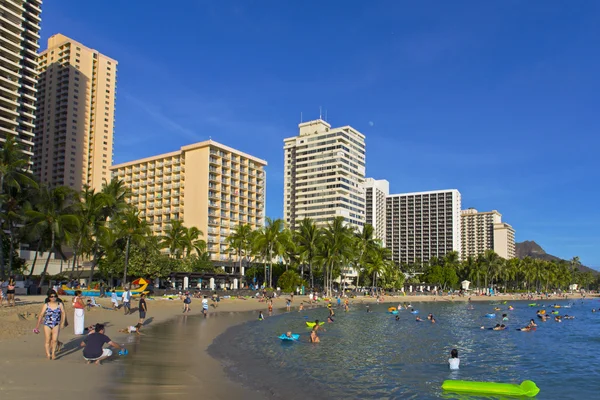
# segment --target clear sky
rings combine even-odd
[[[518,241],[535,240],[548,252],[567,259],[578,254],[584,263],[600,269],[600,173],[598,153],[600,142],[600,44],[600,2],[596,1],[316,1],[246,0],[218,1],[48,0],[43,3],[41,48],[51,34],[62,33],[119,61],[115,143],[115,164],[176,149],[183,145],[210,138],[267,160],[267,216],[282,217],[283,138],[296,135],[301,111],[305,120],[317,118],[322,105],[332,126],[351,125],[367,135],[367,176],[390,180],[391,193],[456,188],[462,193],[463,208],[474,207],[482,211],[497,209],[516,230]]]

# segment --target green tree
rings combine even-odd
[[[272,267],[272,262],[275,257],[283,256],[287,245],[291,239],[289,231],[284,229],[284,223],[282,219],[273,220],[267,217],[265,226],[258,231],[254,238],[253,247],[258,254],[260,254],[265,264],[265,279],[268,279],[268,283],[269,287],[272,287],[272,278],[273,274]],[[267,272],[267,264],[268,266],[268,275]]]
[[[75,232],[78,228],[80,221],[74,213],[74,206],[76,199],[76,193],[67,187],[60,186],[53,189],[49,189],[45,187],[40,188],[40,195],[41,201],[36,205],[36,209],[25,211],[31,228],[46,233],[50,236],[50,242],[49,251],[41,277],[40,286],[44,283],[51,254],[60,251],[61,246],[68,241],[69,235]]]
[[[311,288],[315,287],[314,286],[313,264],[317,255],[323,232],[310,218],[305,218],[300,223],[299,227],[294,233],[294,241],[297,245],[297,249],[301,259],[308,263],[309,271],[309,277]]]
[[[147,225],[146,221],[140,220],[139,211],[131,209],[128,209],[121,217],[117,225],[120,238],[124,239],[125,243],[125,254],[124,263],[123,282],[122,284],[124,288],[127,282],[127,277],[130,247],[132,243],[141,243],[150,235],[150,231]]]
[[[187,229],[183,226],[183,222],[180,220],[174,220],[165,230],[165,234],[162,238],[162,246],[168,249],[169,255],[175,258],[180,259],[185,250],[187,245],[186,241]]]
[[[233,232],[228,236],[226,240],[229,252],[236,253],[239,264],[239,277],[241,282],[243,278],[242,267],[243,259],[248,257],[251,253],[252,237],[252,227],[248,224],[240,224],[234,228]]]
[[[293,270],[289,270],[282,273],[277,282],[277,286],[280,287],[282,291],[287,292],[294,292],[295,288],[303,285],[303,281],[299,274]]]

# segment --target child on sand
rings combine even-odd
[[[452,349],[450,354],[451,356],[448,361],[450,370],[458,370],[459,368],[460,360],[458,357],[458,350],[456,349]]]
[[[111,295],[111,302],[115,311],[118,310],[119,307],[117,295],[115,289],[113,289]]]
[[[129,326],[126,328],[120,330],[117,332],[124,333],[130,333],[128,334],[135,333],[141,336],[140,328],[141,330],[142,325],[143,324],[139,323],[134,326]]]

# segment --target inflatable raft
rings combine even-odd
[[[312,328],[313,327],[315,326],[315,322],[308,322],[307,320],[306,324],[307,326]],[[322,325],[326,322],[319,322],[319,325]]]
[[[496,316],[497,315],[493,313],[489,313],[484,316],[487,318],[495,318]]]
[[[299,339],[300,335],[298,334],[294,334],[290,335],[293,337],[289,337],[284,334],[283,334],[278,337],[278,338],[282,340],[292,341],[296,341]]]
[[[520,385],[514,384],[487,382],[483,382],[456,380],[447,380],[443,382],[442,388],[447,391],[469,393],[510,396],[517,396],[534,397],[541,391],[533,381],[527,380],[523,381]]]
[[[394,311],[389,311],[390,314],[397,315],[398,313],[398,311],[396,310],[392,310]]]

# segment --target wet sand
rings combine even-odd
[[[118,343],[126,343],[131,352],[127,357],[115,357],[101,366],[85,365],[79,345],[82,339],[73,334],[73,311],[70,305],[70,298],[65,297],[70,325],[61,332],[60,340],[66,344],[56,361],[49,361],[45,357],[43,333],[38,335],[31,333],[37,321],[36,316],[43,303],[44,296],[24,296],[15,308],[0,308],[0,397],[18,399],[41,399],[82,396],[90,400],[111,398],[128,399],[159,399],[196,393],[207,399],[239,399],[265,398],[251,392],[226,377],[221,364],[205,352],[215,338],[227,329],[256,317],[259,309],[267,316],[266,304],[255,299],[223,299],[217,308],[210,307],[209,318],[193,317],[201,312],[200,299],[194,299],[191,305],[192,311],[186,316],[182,316],[182,302],[178,300],[148,300],[148,316],[141,336],[119,334],[117,331],[137,322],[138,314],[129,315],[99,307],[86,312],[85,326],[98,322],[107,324],[106,334]],[[385,297],[388,303],[435,301],[467,301],[466,297],[459,298],[424,296]],[[473,296],[471,301],[497,301],[517,299],[512,296]],[[153,348],[154,341],[164,343],[164,334],[172,338],[172,344],[165,348]],[[285,312],[285,297],[275,300],[275,314]],[[374,303],[376,299],[359,297],[351,300],[351,305]],[[307,307],[307,296],[296,296],[293,304],[295,309],[302,300]],[[99,304],[110,308],[110,299],[98,299]],[[186,341],[177,342],[178,335],[188,335]],[[138,303],[132,303],[132,310],[136,309]],[[324,301],[316,306],[325,306]]]

